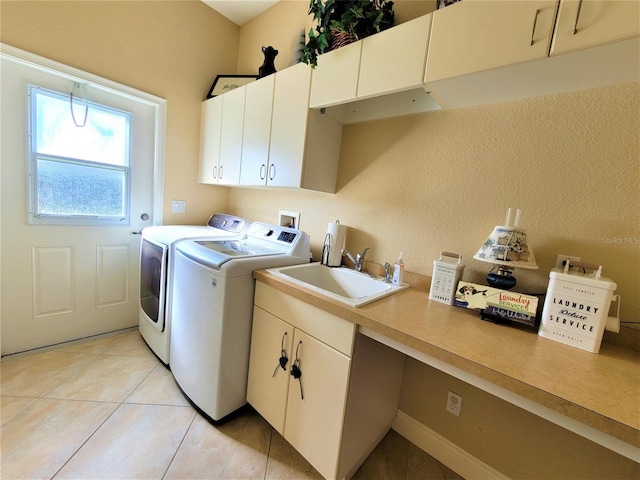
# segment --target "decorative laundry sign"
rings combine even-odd
[[[460,281],[457,287],[455,302],[456,306],[472,309],[480,310],[484,319],[487,315],[488,319],[510,321],[520,323],[530,326],[536,325],[538,302],[537,297],[511,291],[498,289],[483,285]]]

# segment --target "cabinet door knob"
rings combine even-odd
[[[266,166],[265,164],[261,164],[260,171],[260,178],[261,180],[265,180],[266,174]]]
[[[270,164],[269,169],[269,180],[273,180],[275,176],[276,170],[276,168],[274,164]]]

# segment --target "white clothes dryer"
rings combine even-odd
[[[181,240],[201,237],[227,239],[241,238],[250,223],[246,219],[225,214],[216,213],[211,216],[207,224],[198,226],[182,225],[152,226],[143,229],[140,254],[140,291],[139,330],[146,343],[160,360],[167,366],[170,362],[170,332],[171,328],[170,309],[173,278],[173,258],[176,244]]]
[[[172,373],[179,386],[195,406],[211,420],[216,423],[246,404],[246,395],[255,283],[252,275],[254,270],[310,262],[310,244],[308,235],[300,230],[253,222],[242,240],[223,240],[198,239],[181,242],[176,246],[174,266],[174,287],[170,352]]]

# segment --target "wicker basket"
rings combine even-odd
[[[346,45],[347,45],[356,41],[356,37],[350,32],[343,31],[335,29],[331,30],[330,50],[334,50]]]

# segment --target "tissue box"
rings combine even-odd
[[[529,326],[537,326],[538,297],[527,295],[516,292],[498,289],[487,286],[461,281],[458,285],[454,304],[460,307],[480,310],[484,319],[486,314],[490,319],[523,324]]]
[[[559,269],[553,269],[550,274],[550,280],[543,309],[542,320],[538,334],[543,337],[594,353],[599,351],[612,298],[613,292],[617,287],[615,283],[604,277],[598,276],[601,269],[594,274],[589,274]]]

